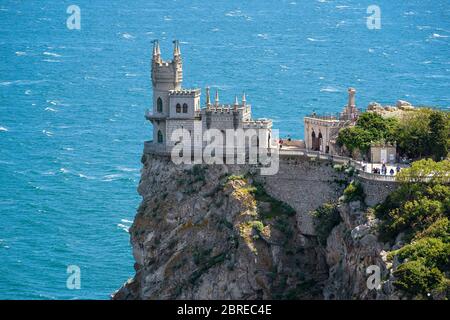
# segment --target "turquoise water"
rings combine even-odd
[[[142,143],[151,137],[151,128],[142,115],[151,102],[150,71],[151,40],[159,38],[165,59],[170,58],[173,39],[180,39],[183,57],[185,86],[218,87],[222,101],[233,101],[234,95],[245,90],[255,116],[272,118],[282,134],[303,138],[302,116],[313,111],[327,113],[339,111],[346,102],[346,87],[356,87],[358,107],[365,107],[371,100],[390,104],[401,98],[413,103],[448,108],[450,104],[450,1],[376,1],[381,9],[381,30],[368,30],[366,26],[366,9],[373,1],[264,1],[115,1],[28,1],[24,2],[3,0],[0,7],[0,298],[35,299],[105,299],[133,274],[133,263],[127,230],[140,200],[136,190],[139,178]],[[73,3],[81,8],[81,30],[68,30],[66,9]],[[81,290],[69,290],[66,286],[68,264],[81,267]]]

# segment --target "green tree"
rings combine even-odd
[[[448,149],[449,135],[450,129],[448,123],[448,116],[442,112],[438,111],[433,111],[429,117],[429,126],[430,130],[429,143],[431,153],[436,161],[438,161],[448,156]]]
[[[409,112],[402,118],[397,128],[395,136],[400,153],[412,158],[416,159],[429,154],[429,119],[430,109],[420,109],[416,111]]]
[[[395,134],[398,123],[396,119],[392,118],[385,119],[378,114],[371,112],[365,112],[360,115],[355,126],[342,129],[339,133],[337,141],[339,145],[344,146],[352,153],[356,150],[366,153],[369,151],[371,143],[376,141],[385,140],[391,142],[395,141]]]

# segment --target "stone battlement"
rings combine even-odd
[[[187,89],[171,90],[167,91],[169,92],[169,96],[185,96],[200,95],[201,93],[201,89],[197,88],[193,89]]]

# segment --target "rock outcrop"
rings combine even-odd
[[[346,174],[335,170],[331,164],[306,158],[282,159],[279,174],[262,178],[252,166],[210,165],[175,165],[167,158],[145,154],[142,159],[143,165],[138,191],[143,198],[130,231],[136,274],[113,295],[113,299],[346,299],[351,298],[370,299],[375,298],[382,299],[393,298],[392,285],[384,285],[383,290],[369,290],[366,285],[366,267],[373,264],[381,266],[384,279],[389,278],[389,265],[385,260],[385,245],[378,242],[374,233],[376,222],[358,203],[338,205],[342,222],[331,231],[325,246],[319,245],[311,212],[327,201],[337,203],[345,185]]]

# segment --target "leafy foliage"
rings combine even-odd
[[[325,245],[328,237],[335,226],[336,226],[342,221],[336,205],[337,204],[327,203],[315,210],[312,214],[316,221],[315,226],[316,231],[318,239],[320,244]]]
[[[354,201],[359,201],[364,202],[365,198],[365,196],[364,191],[361,184],[357,181],[352,180],[350,183],[344,190],[344,201],[348,203]]]
[[[388,118],[386,119],[375,113],[369,112],[365,112],[359,117],[355,126],[342,129],[339,134],[337,142],[340,146],[344,145],[351,153],[356,150],[359,150],[364,153],[367,153],[370,147],[371,142],[374,142],[382,140],[393,142],[394,140],[395,129],[397,125],[397,120],[393,118]]]
[[[380,240],[393,242],[400,233],[404,233],[404,240],[409,243],[388,255],[392,259],[395,255],[400,260],[401,264],[394,273],[397,279],[393,284],[413,297],[434,298],[442,298],[450,294],[450,281],[448,277],[450,270],[450,186],[442,177],[449,173],[449,161],[435,162],[431,160],[422,160],[412,164],[412,168],[403,170],[401,179],[405,182],[397,190],[390,194],[384,202],[375,208],[375,213],[382,221],[380,228]],[[417,177],[422,177],[434,174],[426,183],[418,182]]]
[[[377,114],[370,112],[366,112],[360,115],[355,126],[342,129],[339,133],[337,143],[342,146],[345,146],[350,153],[358,150],[366,155],[370,147],[371,142],[384,141],[397,143],[398,151],[402,154],[414,159],[426,157],[431,157],[437,161],[447,157],[450,146],[450,113],[429,108],[421,108],[414,111],[407,112],[401,119],[391,118],[384,118]]]
[[[395,139],[400,152],[414,159],[425,157],[433,157],[436,161],[447,156],[449,145],[450,121],[450,117],[448,112],[440,111],[427,108],[422,108],[413,112],[409,112],[401,119],[395,132]]]

